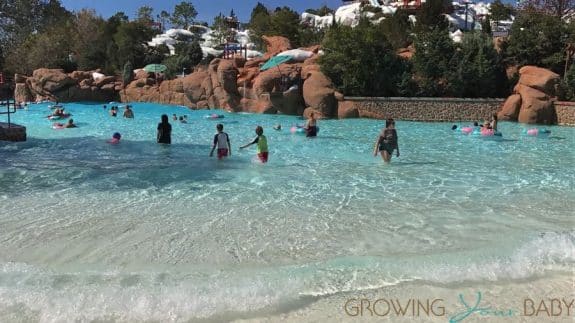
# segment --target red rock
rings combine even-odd
[[[258,71],[261,64],[262,66],[267,60],[262,57],[258,57],[250,60],[245,63],[244,68],[258,68]]]
[[[28,102],[33,101],[34,98],[30,92],[30,91],[26,83],[16,83],[15,88],[14,94],[14,98],[16,102]]]
[[[352,118],[359,118],[359,111],[358,109],[352,101],[339,101],[338,104],[338,117],[339,119]]]
[[[317,119],[324,119],[326,118],[321,111],[318,110],[311,107],[309,107],[305,109],[303,113],[303,117],[307,119],[308,118],[309,118],[312,112],[314,113],[314,117]]]
[[[237,79],[239,72],[235,66],[233,61],[229,60],[222,60],[218,66],[217,71],[217,77],[219,83],[227,93],[232,94],[238,94],[237,87]]]
[[[291,43],[288,38],[280,36],[263,36],[262,38],[266,44],[267,48],[266,52],[263,56],[266,60],[282,52],[292,49]]]
[[[151,76],[150,73],[146,72],[145,70],[141,69],[135,74],[134,79],[134,80],[143,79],[149,78]]]
[[[82,81],[83,80],[88,79],[92,80],[92,72],[86,71],[75,71],[69,74],[72,79],[78,83]]]
[[[204,80],[206,80],[209,76],[208,72],[204,70],[205,71],[198,71],[188,75],[182,79],[183,92],[187,94],[190,98],[192,102],[197,102],[203,99],[205,99],[206,95],[206,89],[204,89],[203,84]]]
[[[517,120],[521,106],[521,95],[517,94],[513,94],[509,96],[498,113],[498,119],[504,121],[517,121]]]
[[[328,118],[334,117],[337,113],[337,102],[334,95],[333,83],[321,72],[312,72],[310,76],[305,81],[303,85],[303,96],[307,107],[311,107],[321,113],[322,116]]]
[[[334,92],[334,97],[335,97],[337,101],[344,101],[344,95],[341,93],[337,91]]]
[[[518,84],[524,85],[541,91],[545,93],[550,96],[555,96],[556,88],[560,81],[560,76],[552,71],[542,68],[534,66],[524,66],[519,70],[520,78]]]
[[[14,76],[14,82],[17,83],[25,83],[27,78],[26,76],[16,73]]]
[[[50,69],[42,68],[34,71],[33,73],[33,77],[42,87],[45,91],[51,93],[68,86],[77,84],[77,83],[60,69]]]
[[[115,83],[116,78],[113,76],[103,76],[105,77],[98,78],[98,79],[94,81],[94,85],[98,87],[102,87],[103,86],[111,83]]]
[[[315,53],[313,54],[317,54],[321,48],[321,45],[314,45],[304,48],[300,48],[303,50],[309,51]]]

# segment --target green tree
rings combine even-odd
[[[154,31],[149,27],[137,22],[129,22],[127,23],[123,23],[119,26],[117,31],[114,35],[114,41],[117,46],[117,54],[116,58],[117,66],[122,66],[120,62],[130,61],[135,66],[143,66],[145,62],[145,58],[147,47],[146,42],[152,39]]]
[[[498,97],[506,95],[505,91],[506,87],[505,83],[506,79],[505,72],[499,56],[494,47],[491,37],[481,33],[467,33],[463,39],[460,50],[452,58],[451,65],[456,67],[449,78],[449,83],[451,90],[451,95],[462,97]]]
[[[211,26],[212,32],[212,37],[217,40],[218,44],[222,44],[227,42],[228,40],[232,39],[235,34],[229,27],[226,21],[226,18],[221,12],[218,16],[214,17],[213,25]]]
[[[414,43],[415,47],[415,54],[413,57],[414,71],[421,85],[421,90],[419,95],[426,96],[438,96],[443,95],[445,91],[444,86],[445,86],[447,77],[453,67],[451,60],[455,52],[455,47],[446,29],[441,29],[437,28],[427,32],[421,32],[417,35]]]
[[[408,13],[404,10],[399,9],[393,16],[387,18],[380,23],[380,27],[395,49],[403,48],[407,46],[411,43],[411,34],[412,26],[408,19]]]
[[[157,16],[157,18],[161,25],[162,30],[163,32],[166,28],[166,25],[168,21],[169,21],[171,16],[170,13],[164,10],[162,10]]]
[[[263,4],[258,2],[252,11],[251,16],[249,23],[249,29],[250,37],[251,41],[255,44],[257,48],[261,50],[265,50],[265,44],[262,38],[263,35],[269,34],[271,27],[271,17],[267,8]]]
[[[124,64],[124,66],[122,75],[122,79],[124,88],[133,80],[133,67],[130,61],[129,61]]]
[[[274,36],[281,36],[285,37],[289,39],[293,47],[300,47],[300,38],[299,33],[300,19],[299,14],[288,7],[284,6],[284,7],[276,9],[271,17],[271,29],[269,35]]]
[[[568,36],[566,25],[560,20],[553,16],[537,12],[523,11],[516,19],[510,30],[510,35],[505,54],[505,59],[508,64],[525,65],[535,65],[551,69],[559,74],[563,74],[565,41]]]
[[[496,23],[502,20],[505,20],[510,19],[513,10],[511,6],[503,4],[500,0],[495,0],[495,1],[491,3],[490,9],[490,13],[491,19],[493,19]]]
[[[446,30],[448,28],[448,24],[447,20],[444,15],[448,11],[446,2],[443,0],[429,0],[424,3],[419,10],[416,15],[416,28],[417,32],[425,32],[430,31],[436,29]]]
[[[566,100],[575,101],[575,64],[571,64],[571,66],[567,72],[563,81],[562,82],[561,87],[563,91],[562,99]]]
[[[102,67],[105,60],[105,47],[98,43],[98,40],[102,37],[104,21],[101,17],[97,16],[96,12],[92,9],[83,9],[76,13],[74,19],[75,31],[73,39],[73,51],[76,53],[78,68],[82,70],[88,70]]]
[[[334,14],[334,10],[331,9],[325,5],[323,5],[323,6],[317,9],[306,9],[305,12],[319,16],[326,16],[332,14]]]
[[[185,69],[191,69],[202,61],[203,57],[203,53],[200,46],[198,42],[186,43],[182,42],[175,45],[175,50],[176,54],[165,59],[164,63],[167,67],[165,74],[168,78],[173,78],[180,73]]]
[[[381,30],[372,24],[366,19],[361,19],[359,25],[354,28],[336,25],[328,31],[322,45],[325,54],[321,56],[319,61],[321,69],[334,83],[341,92],[347,95],[382,96],[389,96],[397,94],[397,85],[404,70],[404,65],[395,53],[392,47]]]
[[[192,3],[188,1],[182,1],[181,3],[176,5],[173,13],[169,21],[176,27],[181,28],[188,28],[194,21],[198,13]]]
[[[149,6],[143,6],[139,8],[136,14],[136,20],[145,24],[149,24],[153,22],[154,21],[153,16],[153,8]]]

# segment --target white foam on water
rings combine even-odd
[[[154,320],[176,322],[197,318],[207,318],[234,313],[248,313],[295,302],[302,296],[324,296],[347,292],[358,292],[400,284],[404,282],[422,280],[439,284],[494,281],[505,281],[535,277],[549,272],[567,270],[575,263],[575,233],[545,233],[521,246],[509,256],[457,264],[450,260],[446,262],[440,257],[424,259],[406,259],[392,263],[390,259],[367,257],[340,258],[318,263],[296,266],[218,270],[162,271],[88,270],[74,271],[48,270],[24,264],[8,263],[0,265],[0,318],[4,317],[28,315],[42,322],[83,321],[110,319],[121,321],[133,321]]]

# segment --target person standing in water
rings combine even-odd
[[[161,121],[158,125],[157,130],[157,142],[160,143],[167,144],[171,144],[171,137],[172,127],[166,114],[161,115]]]
[[[255,131],[257,135],[257,137],[250,143],[240,147],[240,149],[244,149],[253,144],[257,144],[257,155],[260,160],[262,163],[266,163],[268,160],[268,152],[267,139],[263,134],[263,129],[261,126],[257,126]]]
[[[397,133],[395,127],[395,121],[390,118],[386,120],[386,125],[380,134],[375,144],[374,151],[374,156],[378,156],[377,155],[379,151],[385,163],[389,163],[394,150],[397,150],[396,155],[398,157],[400,156]]]
[[[317,135],[317,120],[316,120],[313,112],[311,112],[309,117],[304,128],[306,133],[306,137],[316,137]]]
[[[217,156],[219,160],[223,159],[224,157],[231,156],[231,146],[228,134],[223,131],[223,124],[217,124],[216,129],[217,129],[217,133],[214,137],[212,149],[209,156],[212,157],[214,151],[217,146]]]

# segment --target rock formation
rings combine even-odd
[[[60,69],[47,69],[43,68],[34,71],[32,77],[27,77],[20,75],[15,76],[16,83],[14,96],[17,102],[23,102],[49,100],[62,102],[79,101],[95,101],[106,102],[118,99],[118,91],[121,87],[121,82],[117,81],[115,77],[111,76],[107,76],[94,79],[93,72],[77,71],[68,74]]]
[[[319,46],[313,46],[305,49],[308,58],[297,61],[290,61],[264,71],[260,71],[260,66],[273,56],[293,48],[287,38],[276,36],[264,37],[268,49],[264,57],[246,61],[241,56],[230,59],[215,58],[206,66],[200,66],[192,73],[182,78],[162,81],[154,79],[153,75],[141,70],[136,71],[133,81],[125,86],[113,76],[104,76],[94,71],[78,71],[68,74],[56,69],[37,69],[31,77],[17,76],[18,82],[15,91],[16,100],[21,102],[43,100],[47,99],[61,102],[78,101],[96,101],[105,102],[119,100],[123,102],[152,102],[186,106],[192,109],[202,109],[219,108],[237,112],[242,111],[258,113],[279,113],[291,115],[302,115],[306,111],[315,111],[320,118],[332,118],[338,116],[338,103],[332,82],[321,72],[318,64]],[[355,116],[355,113],[344,113],[346,117]]]
[[[556,124],[557,118],[553,104],[556,94],[556,89],[560,79],[559,75],[546,69],[533,66],[524,66],[519,71],[520,77],[518,83],[514,89],[514,93],[506,100],[498,114],[498,118],[502,120],[517,121],[523,123]]]

